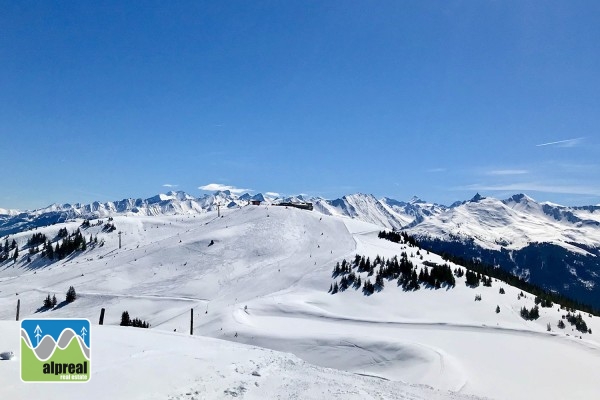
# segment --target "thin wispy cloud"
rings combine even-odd
[[[445,168],[431,168],[426,170],[426,171],[432,173],[438,173],[445,172],[448,170]]]
[[[537,144],[536,147],[552,146],[559,147],[574,147],[578,145],[582,142],[584,138],[583,137],[578,138],[569,139]]]
[[[532,182],[524,182],[520,183],[516,183],[492,185],[480,184],[473,184],[455,188],[456,190],[473,191],[512,191],[535,192],[582,195],[600,196],[600,188],[592,186],[580,185],[559,185],[543,184]]]
[[[212,183],[198,187],[198,189],[206,191],[225,191],[227,190],[233,193],[237,194],[247,192],[251,192],[252,190],[253,189],[238,188],[234,186],[215,183]]]
[[[528,170],[520,169],[500,169],[498,170],[494,170],[488,171],[487,170],[486,175],[499,176],[522,175],[527,174],[530,172]]]
[[[265,194],[268,196],[275,197],[279,197],[280,195],[279,193],[275,192],[266,192]]]
[[[165,183],[167,184],[163,184],[162,186],[168,188],[175,188],[179,186],[177,184],[173,184]]]

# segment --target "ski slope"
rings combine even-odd
[[[324,387],[332,390],[325,395],[340,398],[458,398],[476,396],[497,399],[596,398],[600,387],[594,368],[600,364],[599,318],[584,316],[592,335],[555,327],[563,312],[556,307],[541,310],[538,321],[525,321],[519,316],[520,307],[533,307],[533,296],[516,300],[520,291],[496,281],[492,287],[467,288],[460,277],[455,289],[425,289],[406,293],[390,280],[383,291],[367,296],[353,289],[333,295],[327,293],[336,261],[353,259],[356,253],[389,258],[406,250],[413,263],[443,262],[436,254],[416,254],[417,249],[376,238],[381,227],[358,220],[283,207],[251,206],[223,210],[221,219],[216,212],[164,216],[115,216],[113,222],[122,234],[122,249],[116,232],[102,234],[100,225],[83,231],[85,237],[98,235],[104,246],[89,246],[85,253],[51,264],[36,257],[27,265],[25,252],[14,266],[11,260],[0,265],[0,320],[13,320],[16,298],[21,299],[22,317],[85,317],[96,323],[101,308],[107,308],[106,325],[118,325],[122,311],[151,323],[150,331],[110,326],[98,327],[94,346],[113,345],[121,370],[147,368],[145,375],[166,377],[155,381],[156,393],[176,399],[194,388],[200,398],[224,398],[236,375],[225,367],[240,362],[245,371],[257,362],[256,352],[269,355],[263,366],[273,365],[273,375],[289,375],[295,389],[287,389],[274,381],[255,386],[249,377],[237,394],[245,398],[322,398]],[[44,296],[56,293],[61,300],[71,284],[77,289],[78,300],[50,311],[39,310]],[[71,231],[81,224],[80,220],[37,229],[52,238],[63,225]],[[10,330],[14,324],[1,324],[0,351],[10,350]],[[178,365],[165,375],[154,370],[161,360]],[[215,353],[198,366],[191,354],[202,353],[207,348]],[[0,373],[0,387],[6,387],[17,363],[11,362],[8,374]],[[190,308],[194,308],[194,338],[188,337]],[[106,372],[105,378],[93,376],[91,385],[120,377]],[[21,247],[31,235],[31,230],[14,236]],[[112,349],[93,350],[98,357],[112,357]],[[213,388],[205,378],[219,369]],[[135,359],[140,352],[150,352],[142,362]],[[169,384],[171,373],[182,384]],[[11,393],[19,393],[23,386],[18,382]],[[290,358],[297,366],[286,370]],[[546,332],[546,323],[552,323],[552,332]],[[482,295],[482,301],[473,301],[476,294]],[[498,294],[501,286],[507,294]],[[187,382],[203,381],[195,386]]]
[[[0,378],[2,398],[17,399],[114,399],[156,399],[185,400],[242,398],[246,399],[297,398],[318,400],[323,398],[344,399],[377,399],[382,398],[404,400],[448,399],[467,400],[473,397],[451,394],[422,386],[392,382],[312,365],[290,354],[216,339],[165,332],[157,330],[145,331],[135,328],[103,326],[93,328],[92,380],[87,384],[25,384],[20,381],[18,360],[0,361]],[[0,321],[0,345],[18,347],[19,323]]]

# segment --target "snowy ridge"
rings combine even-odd
[[[399,201],[386,197],[377,200],[373,195],[358,193],[331,200],[301,196],[281,197],[266,196],[260,193],[237,195],[228,191],[221,191],[198,197],[180,191],[161,194],[145,199],[127,199],[101,203],[52,205],[48,207],[28,212],[0,209],[0,236],[35,227],[43,226],[76,218],[95,218],[120,215],[142,215],[147,216],[201,214],[223,208],[235,208],[247,205],[253,200],[258,200],[266,204],[275,204],[279,202],[312,202],[315,211],[326,215],[344,216],[392,229],[411,228],[414,234],[442,238],[472,238],[484,248],[497,249],[504,248],[519,249],[533,242],[555,243],[572,251],[582,251],[581,247],[569,245],[573,243],[591,247],[600,247],[600,206],[567,207],[547,202],[539,203],[524,194],[517,194],[505,200],[476,196],[469,201],[458,202],[450,207],[425,202],[415,197],[408,202]]]
[[[326,200],[320,199],[315,202],[315,209],[323,214],[328,215],[344,216],[375,224],[381,226],[395,229],[399,229],[404,225],[408,223],[408,219],[402,217],[391,210],[371,195],[359,194],[345,196],[336,200]]]
[[[5,213],[0,212],[0,236],[78,218],[96,218],[120,215],[142,215],[146,216],[200,214],[217,210],[217,208],[235,208],[248,205],[254,199],[269,205],[281,202],[303,203],[308,202],[313,203],[315,211],[327,215],[343,216],[377,224],[383,227],[398,229],[421,222],[427,216],[434,215],[444,210],[444,206],[426,203],[416,198],[406,203],[387,198],[379,200],[372,195],[359,193],[345,196],[339,199],[329,200],[317,197],[310,197],[301,195],[282,197],[267,196],[261,193],[236,195],[230,191],[226,190],[196,197],[181,191],[160,194],[146,199],[130,198],[117,201],[101,202],[96,201],[89,204],[53,204],[47,207],[31,211],[22,212],[8,209]]]
[[[567,207],[545,203],[539,203],[530,197],[523,194],[517,194],[505,200],[478,197],[437,214],[428,216],[423,222],[412,228],[411,232],[419,236],[466,239],[473,238],[477,244],[485,248],[498,250],[502,248],[513,249],[520,249],[533,242],[553,243],[575,252],[586,252],[582,248],[569,243],[575,243],[591,247],[600,247],[600,208],[595,206],[581,207]]]
[[[236,194],[229,191],[219,191],[196,198],[184,192],[171,192],[146,199],[126,199],[115,202],[55,205],[42,209],[15,215],[0,215],[0,236],[79,218],[96,218],[121,215],[136,216],[201,215],[220,209],[235,209],[249,205],[251,201],[257,200],[267,205],[283,202],[312,203],[316,213],[329,216],[338,216],[363,221],[388,229],[408,229],[411,234],[430,242],[435,240],[447,243],[434,249],[473,258],[507,269],[551,290],[555,290],[600,308],[600,297],[593,292],[600,289],[600,206],[567,207],[546,202],[540,203],[521,193],[504,200],[483,197],[478,194],[468,201],[456,202],[450,207],[426,202],[416,197],[407,202],[387,198],[377,199],[373,195],[357,193],[333,200],[303,196],[276,197],[260,194]]]
[[[0,208],[0,215],[4,215],[11,216],[17,215],[21,212],[19,210],[9,209]]]

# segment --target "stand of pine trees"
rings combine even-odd
[[[386,260],[378,255],[373,261],[368,257],[356,255],[353,261],[349,262],[344,259],[341,263],[337,262],[332,272],[332,278],[342,277],[338,285],[337,280],[331,285],[328,292],[334,294],[340,291],[342,292],[352,287],[356,290],[362,288],[364,295],[370,295],[385,288],[385,280],[390,281],[395,280],[397,285],[408,291],[420,290],[421,285],[429,288],[454,287],[456,283],[455,276],[460,270],[453,271],[447,264],[441,265],[425,262],[425,266],[419,270],[409,259],[406,252],[402,252],[399,259],[395,257]],[[369,279],[362,280],[360,273],[366,273],[368,277],[375,275],[374,283]]]
[[[600,311],[591,306],[572,299],[560,294],[548,291],[534,284],[528,282],[506,270],[482,263],[478,260],[474,259],[469,260],[446,253],[441,253],[440,255],[445,260],[460,265],[473,272],[493,278],[504,282],[519,289],[524,290],[536,296],[549,302],[560,304],[561,307],[573,310],[577,309],[600,317]],[[423,246],[414,238],[410,236],[405,232],[400,233],[381,231],[378,237],[398,243],[405,243],[412,247],[418,247],[428,251],[433,251],[433,249]]]
[[[40,245],[42,245],[48,240],[45,234],[41,233],[34,233],[31,238],[28,239],[27,244],[28,247],[34,247]]]
[[[56,307],[57,303],[57,299],[55,294],[51,298],[49,294],[48,294],[46,298],[44,299],[43,306],[45,308],[51,308]]]
[[[57,259],[60,260],[66,257],[76,251],[85,251],[87,248],[87,243],[80,230],[78,229],[70,235],[68,233],[65,235],[66,228],[61,228],[57,237],[62,238],[62,242],[57,241],[54,247],[49,239],[43,243],[43,247],[41,255],[51,260]]]
[[[567,321],[573,326],[574,325],[576,329],[577,330],[583,333],[588,333],[588,328],[587,325],[583,319],[581,313],[577,315],[568,312],[566,316]],[[589,333],[591,333],[590,329]]]
[[[138,318],[130,319],[130,317],[128,311],[124,311],[122,314],[121,323],[120,321],[120,326],[129,326],[143,328],[149,328],[150,324]]]
[[[110,223],[107,223],[103,226],[102,231],[108,233],[112,232],[116,230],[116,226],[114,224]]]
[[[532,309],[528,310],[526,307],[522,307],[520,313],[522,318],[526,320],[535,320],[539,318],[539,309],[537,305],[532,308]]]

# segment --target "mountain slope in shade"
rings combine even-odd
[[[417,237],[426,246],[437,252],[445,252],[468,259],[479,259],[485,263],[502,267],[548,289],[553,290],[600,308],[600,208],[595,206],[581,207],[567,207],[546,203],[539,203],[524,194],[517,194],[505,200],[478,197],[426,219],[421,223],[409,229],[409,233]]]

